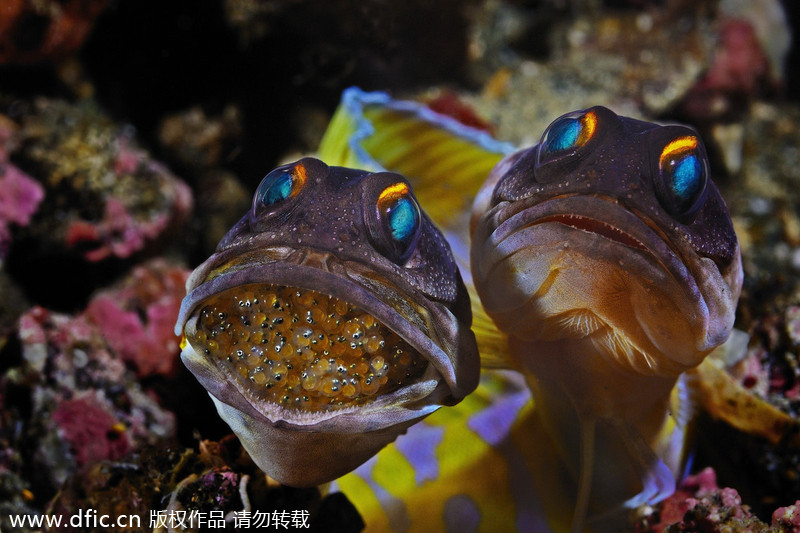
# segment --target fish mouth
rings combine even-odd
[[[315,291],[272,284],[250,284],[231,288],[211,296],[202,302],[196,323],[186,334],[186,340],[231,375],[236,375],[254,396],[287,409],[314,411],[336,410],[361,405],[380,396],[390,394],[410,382],[418,380],[426,371],[429,362],[392,330],[369,313],[343,300]]]
[[[558,223],[575,229],[584,231],[595,234],[628,247],[640,250],[640,251],[649,252],[648,248],[640,241],[628,233],[613,225],[591,217],[571,213],[569,214],[557,214],[545,216],[535,221],[530,225],[535,225],[551,223]]]
[[[545,229],[554,224],[600,238],[615,249],[621,246],[631,251],[630,257],[636,254],[645,259],[648,264],[665,272],[678,284],[690,299],[697,301],[703,300],[695,275],[692,269],[694,252],[689,245],[669,238],[666,232],[653,220],[639,212],[624,206],[614,197],[601,195],[576,195],[561,196],[531,205],[524,205],[510,213],[498,225],[492,236],[493,242],[502,242],[519,233],[532,229]],[[604,248],[594,241],[591,251],[602,254]]]
[[[400,398],[413,405],[414,401],[434,398],[448,404],[447,396],[464,396],[456,386],[456,376],[450,357],[442,348],[436,314],[441,311],[424,306],[425,297],[400,288],[363,264],[336,258],[332,253],[278,246],[218,252],[197,269],[187,283],[188,294],[183,302],[175,332],[183,335],[197,355],[227,377],[252,404],[260,406],[270,419],[315,421],[358,409],[376,410]]]
[[[697,256],[689,241],[669,237],[672,227],[662,227],[610,196],[574,194],[553,198],[534,204],[501,206],[482,233],[476,234],[472,252],[473,275],[486,312],[509,334],[528,341],[606,336],[609,353],[642,353],[629,363],[638,371],[650,372],[655,368],[670,372],[693,365],[714,339],[708,334],[715,325],[708,303],[714,304],[715,281],[704,269],[704,258]],[[615,348],[616,339],[625,339],[625,350]],[[709,301],[701,288],[711,291]]]

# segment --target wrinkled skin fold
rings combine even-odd
[[[373,173],[326,165],[317,159],[307,158],[271,171],[258,187],[251,210],[225,235],[214,254],[191,274],[175,331],[185,337],[182,360],[209,393],[220,414],[261,469],[285,485],[310,486],[330,481],[357,467],[416,422],[442,406],[456,404],[478,385],[479,359],[472,331],[469,299],[445,239],[422,212],[405,178],[389,172]],[[404,375],[399,363],[415,366]],[[394,380],[379,390],[377,380]],[[285,394],[272,394],[278,386]]]
[[[662,126],[622,117],[601,106],[565,115],[552,123],[537,146],[510,155],[496,166],[476,198],[473,211],[471,257],[474,282],[486,311],[507,336],[515,362],[525,373],[536,400],[537,416],[545,434],[537,445],[554,447],[575,495],[570,508],[550,509],[553,523],[572,523],[573,531],[581,531],[585,524],[600,532],[624,524],[626,508],[662,499],[672,492],[685,467],[685,435],[691,412],[681,373],[696,366],[730,334],[743,276],[738,244],[725,204],[710,178],[706,154],[695,130],[681,126]]]

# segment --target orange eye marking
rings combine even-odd
[[[597,115],[593,112],[587,112],[580,120],[582,124],[580,135],[576,144],[580,146],[586,143],[593,135],[596,129],[597,123]]]
[[[390,201],[408,194],[409,188],[407,184],[401,182],[390,186],[383,190],[379,196],[378,201],[380,205],[387,201]]]
[[[675,139],[668,144],[666,146],[662,151],[659,162],[663,166],[664,161],[675,155],[687,152],[693,150],[697,147],[698,141],[695,136],[683,136]]]
[[[303,187],[306,181],[307,177],[307,173],[306,169],[302,163],[298,163],[293,169],[293,173],[296,180],[296,184],[293,188],[293,195],[297,194]]]

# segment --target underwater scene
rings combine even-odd
[[[106,532],[307,531],[342,533],[523,533],[800,532],[800,55],[795,34],[800,23],[791,0],[347,0],[332,2],[305,0],[0,0],[0,532]]]

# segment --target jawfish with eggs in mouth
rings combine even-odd
[[[469,298],[445,239],[421,210],[407,181],[398,174],[331,167],[316,159],[307,158],[271,171],[260,183],[249,212],[224,236],[215,253],[191,274],[175,332],[184,335],[182,360],[208,391],[221,417],[228,423],[258,466],[274,479],[291,486],[314,486],[334,479],[356,468],[412,425],[444,405],[454,405],[477,387],[480,363],[473,333]]]

